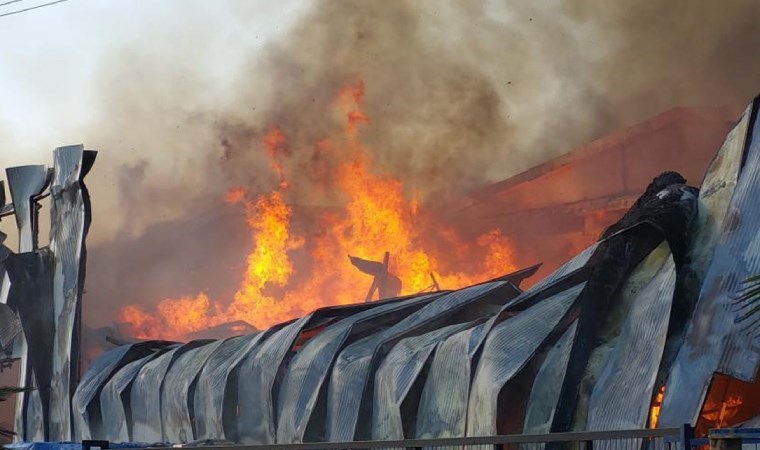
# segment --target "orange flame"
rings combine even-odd
[[[665,386],[662,386],[656,395],[651,407],[650,412],[650,419],[649,428],[654,430],[657,426],[665,391]]]
[[[286,135],[280,127],[271,127],[261,141],[279,181],[278,189],[247,201],[243,189],[233,189],[226,194],[226,201],[245,204],[247,222],[254,244],[241,285],[231,302],[224,306],[219,302],[210,302],[204,293],[194,298],[164,299],[154,312],[148,312],[131,305],[121,309],[120,319],[128,324],[136,338],[176,338],[204,328],[235,320],[243,320],[261,329],[327,305],[354,303],[363,299],[371,279],[356,269],[347,258],[348,253],[366,259],[381,259],[386,250],[391,255],[390,272],[402,280],[402,294],[410,294],[429,289],[433,276],[442,289],[456,289],[516,270],[511,242],[497,230],[481,235],[473,246],[465,244],[453,230],[437,227],[421,219],[416,193],[405,194],[400,179],[373,171],[369,152],[357,138],[358,126],[369,123],[369,117],[360,109],[365,86],[361,82],[342,88],[334,105],[343,125],[344,134],[319,141],[316,146],[322,152],[333,152],[344,160],[332,175],[336,185],[347,201],[341,214],[324,214],[319,220],[322,232],[307,239],[291,235],[292,210],[285,201],[288,191],[286,172],[281,160],[289,155]],[[306,266],[295,267],[290,253],[301,246],[308,250],[310,261]],[[446,258],[436,257],[425,245],[431,239],[448,245]]]
[[[225,195],[225,200],[227,203],[234,204],[239,203],[243,201],[245,197],[245,190],[239,187],[238,188],[234,188],[227,191]]]

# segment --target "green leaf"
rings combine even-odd
[[[0,386],[0,402],[6,401],[11,396],[18,393],[27,392],[34,390],[36,388],[30,387],[20,387],[4,386]]]

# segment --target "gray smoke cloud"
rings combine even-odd
[[[333,206],[342,200],[331,194],[329,175],[342,155],[322,155],[315,144],[341,127],[330,112],[339,88],[362,79],[366,89],[364,110],[372,121],[359,134],[374,160],[376,169],[400,177],[408,189],[420,190],[427,201],[438,203],[494,181],[508,177],[605,134],[676,106],[726,106],[738,112],[760,88],[760,59],[754,57],[760,45],[760,4],[754,1],[693,2],[684,0],[662,0],[646,2],[563,1],[471,2],[419,2],[394,0],[378,2],[318,1],[276,40],[251,55],[238,55],[233,76],[222,82],[203,67],[215,55],[192,35],[147,41],[117,49],[102,63],[95,97],[103,119],[87,132],[87,144],[111,155],[100,160],[89,180],[94,206],[93,249],[88,277],[89,321],[106,322],[114,317],[114,304],[133,303],[149,305],[164,296],[193,295],[200,289],[227,296],[236,286],[213,286],[243,264],[249,240],[243,227],[220,237],[221,223],[243,221],[239,210],[219,204],[225,190],[240,185],[256,193],[274,188],[277,180],[259,143],[265,130],[278,124],[287,135],[289,154],[285,162],[292,184],[290,202]],[[248,2],[226,3],[240,23],[260,12]],[[218,240],[214,249],[198,243]],[[146,28],[146,36],[162,32]]]

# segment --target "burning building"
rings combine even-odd
[[[699,184],[715,152],[735,122],[735,113],[722,109],[675,108],[634,126],[612,133],[560,157],[548,161],[518,175],[474,192],[466,197],[447,203],[439,209],[441,220],[458,230],[465,230],[465,239],[474,239],[480,234],[496,228],[513,240],[515,263],[524,266],[539,260],[544,263],[538,275],[546,275],[596,240],[604,228],[621,218],[647,186],[653,176],[665,167],[679,172],[692,183]]]
[[[757,308],[738,299],[743,279],[760,271],[759,223],[760,125],[757,119],[760,100],[755,100],[728,134],[697,190],[677,172],[664,172],[649,183],[637,199],[626,197],[641,186],[641,178],[622,175],[619,209],[629,208],[614,224],[604,229],[598,240],[525,291],[509,275],[456,290],[428,292],[375,302],[322,307],[254,333],[223,339],[201,339],[188,342],[146,341],[125,345],[105,353],[93,363],[79,385],[72,401],[76,437],[114,440],[186,442],[201,439],[262,443],[281,443],[490,435],[499,433],[626,429],[694,424],[700,427],[732,425],[760,416],[755,380],[760,354],[756,340]],[[608,152],[624,166],[625,147]]]

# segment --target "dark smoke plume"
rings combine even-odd
[[[128,303],[149,305],[165,296],[193,295],[201,289],[228,296],[237,286],[219,285],[237,277],[249,242],[244,229],[238,209],[219,204],[226,189],[242,185],[254,193],[271,189],[278,183],[258,142],[271,125],[279,125],[288,137],[286,169],[292,181],[291,203],[330,207],[342,200],[332,192],[328,176],[342,156],[321,153],[315,144],[340,126],[331,115],[331,105],[340,86],[363,79],[366,87],[365,110],[373,123],[360,129],[360,137],[372,153],[376,168],[402,178],[407,188],[420,190],[427,202],[438,203],[488,183],[508,177],[605,134],[676,106],[727,106],[738,112],[760,88],[760,30],[760,5],[755,0],[711,2],[664,0],[641,2],[574,1],[570,2],[415,2],[395,1],[319,1],[277,40],[242,63],[231,85],[222,85],[202,71],[205,59],[203,42],[190,36],[182,42],[159,39],[114,51],[112,59],[104,61],[98,93],[103,120],[90,133],[87,143],[113,156],[101,159],[90,179],[95,214],[93,231],[95,242],[88,271],[87,320],[100,324],[113,320],[117,305]],[[241,21],[258,13],[248,2],[230,4]]]

